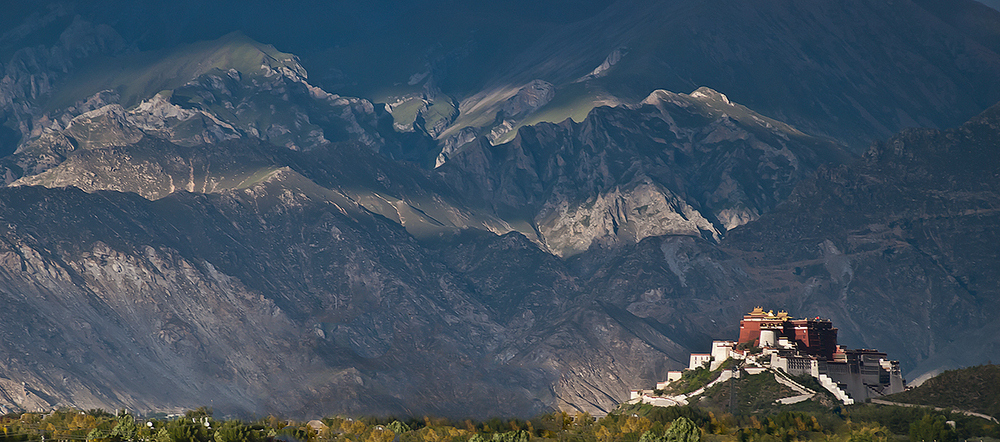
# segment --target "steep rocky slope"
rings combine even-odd
[[[207,195],[180,191],[152,202],[132,194],[23,186],[2,189],[5,255],[3,263],[4,324],[4,343],[10,348],[1,377],[26,384],[24,398],[5,395],[5,406],[127,406],[142,409],[210,403],[222,411],[264,412],[282,408],[307,414],[328,412],[433,413],[453,415],[528,414],[551,407],[600,413],[624,398],[629,387],[648,385],[684,364],[688,352],[704,348],[712,338],[733,338],[739,316],[754,305],[771,305],[800,315],[830,316],[840,329],[842,344],[881,348],[901,360],[907,373],[976,362],[996,355],[995,288],[991,286],[999,257],[991,246],[998,202],[996,149],[1000,146],[1000,107],[950,131],[909,131],[872,148],[858,165],[823,168],[768,215],[731,231],[719,245],[696,235],[658,236],[611,248],[595,247],[569,260],[557,258],[515,231],[501,236],[477,229],[421,244],[391,221],[286,166],[248,185]]]
[[[436,265],[401,228],[346,201],[334,205],[291,172],[280,172],[256,185],[214,197],[182,193],[153,202],[128,194],[25,187],[3,189],[4,249],[3,279],[5,357],[2,376],[26,382],[29,390],[50,405],[102,406],[125,405],[139,410],[206,403],[226,412],[292,412],[313,415],[328,411],[405,413],[414,410],[446,414],[520,414],[541,410],[532,391],[545,390],[546,378],[490,361],[504,334],[485,306],[466,297],[461,282]],[[497,398],[501,403],[479,404],[480,398]]]
[[[595,109],[583,123],[542,124],[526,128],[512,141],[495,148],[488,137],[478,137],[450,152],[450,163],[429,174],[364,152],[379,152],[384,158],[419,151],[419,134],[407,139],[389,129],[365,100],[335,97],[307,84],[293,57],[263,49],[238,35],[180,52],[210,53],[209,63],[237,48],[249,62],[230,63],[244,70],[214,68],[177,88],[143,100],[133,97],[133,108],[127,110],[118,90],[140,87],[127,85],[96,93],[80,109],[95,108],[73,117],[71,110],[51,122],[42,135],[23,143],[17,153],[0,161],[8,185],[76,186],[86,190],[132,191],[154,200],[181,189],[193,192],[216,192],[245,186],[278,168],[288,167],[404,226],[421,238],[473,227],[499,233],[519,230],[561,257],[581,253],[594,244],[634,243],[646,237],[667,234],[695,234],[718,240],[728,230],[757,218],[786,197],[795,183],[811,174],[821,163],[843,164],[852,157],[832,141],[815,138],[728,100],[726,96],[705,87],[687,95],[658,90],[637,105]],[[300,122],[281,126],[290,113]],[[267,107],[286,109],[277,115],[263,110]],[[276,126],[297,131],[271,133]],[[356,169],[343,171],[342,164],[357,164]]]
[[[815,138],[728,100],[725,95],[704,87],[688,95],[657,90],[638,105],[594,109],[582,123],[541,124],[523,128],[513,141],[495,147],[484,137],[459,149],[438,172],[460,193],[485,203],[503,219],[525,219],[537,230],[540,241],[556,255],[567,256],[583,253],[592,246],[637,242],[647,237],[674,234],[701,236],[718,240],[731,229],[758,218],[787,197],[795,183],[811,175],[821,163],[843,164],[852,157],[833,142]]]
[[[2,283],[5,349],[10,347],[0,377],[25,384],[27,396],[3,396],[4,407],[128,407],[142,411],[208,404],[225,413],[430,413],[456,416],[529,415],[558,406],[597,413],[609,410],[638,379],[649,379],[674,366],[686,347],[665,337],[637,338],[635,328],[592,296],[582,294],[577,278],[564,263],[519,234],[466,233],[475,236],[425,249],[397,225],[319,187],[290,170],[282,170],[252,186],[215,195],[178,192],[153,202],[130,194],[16,186],[0,190],[5,223]]]
[[[16,50],[11,55],[9,60],[2,60],[1,64],[3,76],[0,80],[0,154],[7,155],[13,152],[23,138],[41,135],[41,128],[37,124],[39,102],[54,92],[65,76],[87,58],[100,55],[122,55],[130,52],[130,47],[113,29],[105,25],[95,25],[77,17],[60,29],[56,40],[49,45],[14,46]],[[38,20],[38,24],[27,23],[3,34],[7,44],[22,43],[20,32],[29,33],[51,21],[61,24],[60,13],[53,11]]]

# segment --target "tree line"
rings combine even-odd
[[[426,417],[422,418],[332,417],[306,422],[281,419],[273,416],[252,420],[215,418],[211,409],[202,407],[170,419],[142,419],[122,411],[113,414],[102,410],[61,409],[47,413],[16,413],[0,416],[0,442],[55,442],[66,441],[109,442],[782,442],[822,440],[829,442],[888,442],[907,438],[913,442],[951,442],[978,437],[1000,438],[1000,429],[994,422],[957,414],[899,407],[867,405],[821,411],[786,411],[735,416],[691,406],[675,407],[655,407],[647,405],[622,406],[607,416],[597,419],[585,413],[572,415],[562,412],[544,414],[531,419],[454,420]]]

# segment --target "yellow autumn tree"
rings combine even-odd
[[[614,439],[614,435],[608,428],[601,424],[595,433],[595,436],[598,442],[612,442]]]
[[[441,431],[437,431],[433,428],[426,428],[426,431],[422,432],[421,439],[425,442],[445,442],[450,439],[446,429],[441,429]]]
[[[380,426],[372,430],[367,437],[366,442],[392,442],[395,437],[395,433],[392,431],[384,428]]]
[[[632,415],[627,418],[621,427],[621,432],[626,434],[631,433],[643,433],[649,429],[651,425],[651,421],[644,417],[635,415]]]

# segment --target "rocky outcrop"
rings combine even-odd
[[[443,141],[440,152],[436,158],[434,166],[436,168],[441,166],[447,162],[451,155],[458,151],[466,145],[475,141],[478,136],[476,129],[472,127],[465,127],[455,134],[449,137]]]
[[[58,121],[48,116],[40,106],[42,100],[49,98],[56,89],[58,82],[66,77],[82,59],[98,55],[118,55],[128,52],[130,48],[117,32],[107,25],[94,25],[78,17],[60,34],[56,43],[49,47],[41,46],[26,47],[15,52],[10,60],[3,64],[3,76],[0,80],[0,119],[5,120],[7,126],[16,129],[17,136],[10,139],[11,145],[0,146],[0,151],[12,152],[20,141],[39,136],[49,127],[61,128]],[[66,14],[57,7],[50,14]],[[63,127],[67,121],[62,121]]]
[[[766,118],[730,101],[723,95],[704,87],[687,96],[658,90],[636,107],[597,108],[581,123],[541,124],[521,129],[514,140],[504,145],[469,144],[436,170],[460,192],[487,203],[501,216],[523,216],[527,209],[540,241],[556,254],[564,256],[579,254],[592,246],[637,242],[646,237],[677,234],[720,239],[727,231],[758,218],[784,199],[798,181],[809,176],[821,163],[841,163],[851,158],[838,146],[806,135],[782,123]]]
[[[504,101],[496,115],[496,122],[490,129],[487,138],[494,143],[499,140],[527,116],[550,102],[555,97],[555,87],[550,83],[537,78],[521,88],[511,97]]]
[[[619,62],[628,52],[627,48],[617,48],[609,54],[601,64],[588,74],[577,81],[584,81],[599,78],[606,76],[609,70]]]
[[[189,73],[197,77],[170,79],[182,85],[147,97],[131,95],[125,103],[118,92],[104,89],[68,107],[44,114],[36,119],[32,132],[24,137],[15,155],[2,160],[6,183],[46,171],[61,162],[69,150],[119,147],[135,143],[144,137],[152,137],[187,147],[210,145],[236,139],[255,139],[292,150],[309,150],[328,147],[335,143],[357,143],[375,151],[389,150],[389,144],[398,144],[400,140],[386,140],[380,135],[379,117],[368,100],[330,94],[309,84],[304,70],[294,57],[261,45],[235,33],[214,42],[203,43],[180,53],[188,57],[205,57],[211,64],[218,51],[241,51],[250,64],[243,60],[231,61],[240,68],[180,70],[177,75]],[[127,69],[154,70],[162,67],[155,65],[150,67],[131,58],[118,59]],[[44,98],[45,94],[17,99],[33,106],[32,102]],[[116,88],[131,90],[149,86],[123,83]],[[41,182],[45,178],[35,178],[28,181]],[[68,143],[72,148],[59,147]]]

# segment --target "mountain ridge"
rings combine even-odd
[[[932,0],[838,4],[770,0],[754,5],[712,2],[589,2],[565,20],[530,13],[510,29],[489,27],[473,36],[462,34],[470,22],[399,46],[406,60],[370,56],[375,65],[345,72],[306,68],[306,60],[237,34],[181,45],[149,42],[63,10],[27,18],[24,38],[85,34],[76,47],[56,39],[21,50],[5,68],[2,142],[11,154],[0,158],[0,298],[4,301],[0,385],[22,382],[23,394],[0,397],[3,406],[155,409],[212,406],[224,413],[508,415],[525,416],[553,409],[603,414],[625,399],[629,389],[660,381],[713,339],[733,339],[739,317],[757,304],[833,319],[846,346],[879,348],[901,360],[908,375],[976,362],[996,349],[996,251],[990,248],[1000,195],[998,92],[990,80],[1000,64],[989,43],[990,14],[967,32],[956,27],[969,15],[945,16]],[[398,34],[389,33],[359,46],[347,42],[328,53],[346,54]],[[485,56],[496,77],[460,68]],[[911,124],[941,126],[968,119],[955,129],[895,129]],[[459,18],[482,7],[468,4],[452,11]],[[310,57],[324,52],[325,40],[312,43]],[[374,71],[367,85],[350,77]],[[356,54],[328,62],[350,64]]]

